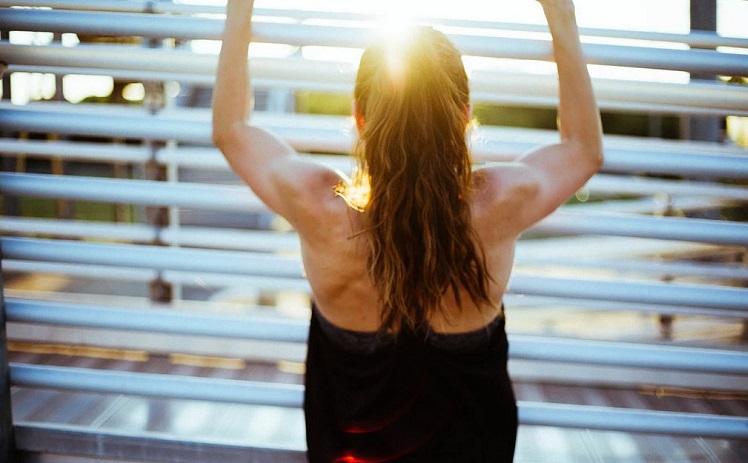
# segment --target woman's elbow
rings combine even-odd
[[[212,142],[216,147],[220,149],[222,145],[225,145],[227,136],[222,130],[216,128],[215,124],[212,130],[212,134],[211,136]]]
[[[218,148],[222,150],[230,145],[234,143],[237,133],[234,124],[227,124],[220,121],[215,121],[213,121],[211,138],[214,145]]]

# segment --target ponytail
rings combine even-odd
[[[451,290],[460,306],[460,289],[465,288],[475,305],[491,304],[488,292],[489,277],[482,250],[471,225],[470,208],[465,198],[471,185],[472,161],[465,139],[468,122],[469,93],[466,73],[459,53],[443,34],[430,28],[416,29],[407,44],[398,49],[382,44],[367,49],[361,59],[354,95],[358,110],[365,120],[354,151],[359,167],[351,185],[339,185],[336,191],[354,207],[363,211],[363,227],[369,242],[368,272],[378,291],[382,307],[380,328],[396,330],[405,325],[413,327],[421,325],[437,311],[444,313],[444,296]]]

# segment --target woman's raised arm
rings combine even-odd
[[[248,61],[248,53],[252,30],[253,0],[228,0],[225,27],[213,98],[213,142],[220,149],[233,169],[270,208],[286,218],[295,226],[313,202],[323,190],[330,195],[336,178],[335,173],[316,164],[302,160],[292,147],[269,132],[248,124],[253,108]]]
[[[542,147],[525,155],[512,165],[504,169],[496,169],[497,181],[518,186],[514,190],[525,197],[512,202],[519,205],[514,220],[519,232],[553,212],[578,190],[599,170],[603,159],[602,132],[599,114],[579,37],[573,0],[536,0],[542,5],[553,39],[554,57],[557,65],[559,82],[558,126],[560,143]]]

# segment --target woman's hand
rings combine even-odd
[[[558,8],[563,10],[574,9],[574,5],[573,0],[536,0],[545,8]]]
[[[572,0],[537,0],[541,5],[549,25],[552,30],[558,25],[571,26],[576,32],[576,23],[575,6]]]

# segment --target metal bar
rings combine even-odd
[[[48,141],[41,141],[10,139],[0,139],[0,153],[7,155],[20,155],[45,158],[54,157],[72,161],[90,161],[106,163],[128,163],[145,162],[149,156],[148,150],[143,147],[111,143],[86,143],[61,140],[52,142]]]
[[[162,205],[215,210],[236,210],[248,212],[267,212],[267,208],[245,187],[171,184],[150,181],[62,177],[37,174],[0,173],[0,193],[8,195],[90,200],[145,205]],[[600,234],[700,242],[716,244],[748,246],[748,224],[713,220],[637,216],[598,212],[577,213],[560,210],[532,227],[532,231],[567,234]]]
[[[151,332],[185,335],[197,335],[270,341],[303,343],[307,341],[308,322],[275,318],[244,316],[240,317],[201,313],[183,313],[162,309],[127,309],[94,305],[25,300],[12,298],[7,301],[7,318],[12,322]],[[706,373],[748,375],[748,355],[742,352],[710,349],[685,348],[659,345],[653,346],[597,341],[552,338],[523,335],[510,335],[510,357],[514,359],[567,362],[584,364],[686,371]]]
[[[595,234],[675,240],[683,241],[704,242],[715,244],[744,246],[748,245],[748,224],[743,223],[698,219],[685,219],[670,217],[647,217],[598,212],[575,213],[559,210],[532,227],[532,231],[562,234]]]
[[[303,398],[303,386],[297,385],[260,383],[212,378],[202,378],[173,375],[88,370],[79,368],[39,366],[12,363],[11,368],[11,380],[16,386],[55,388],[79,391],[102,392],[173,398],[292,407],[301,407]],[[545,425],[567,427],[660,433],[670,435],[676,435],[743,439],[748,438],[748,419],[698,414],[617,409],[600,407],[558,404],[538,404],[519,401],[518,405],[520,423],[526,425]]]
[[[183,249],[160,249],[147,246],[82,243],[47,240],[5,237],[0,239],[7,259],[13,259],[78,264],[109,265],[136,268],[188,271],[208,273],[224,273],[282,278],[303,279],[299,259],[294,258],[228,251],[191,250]],[[587,280],[545,277],[524,273],[515,273],[509,285],[509,290],[515,293],[640,303],[646,303],[692,307],[710,307],[727,310],[745,311],[748,306],[748,289],[700,285],[635,282],[607,280]]]
[[[132,78],[162,78],[195,82],[199,74],[206,77],[200,81],[207,85],[213,85],[217,56],[191,53],[185,50],[168,50],[99,46],[64,47],[57,45],[45,46],[0,44],[0,52],[11,65],[11,70],[21,70],[18,66],[36,66],[35,72],[48,72],[53,71],[69,74],[89,68],[99,74],[111,73]],[[630,110],[643,108],[656,113],[695,113],[737,115],[748,115],[748,90],[742,87],[716,84],[619,81],[607,79],[595,79],[594,84],[600,107]],[[257,58],[252,61],[253,79],[256,86],[268,81],[274,86],[285,85],[307,89],[318,87],[323,90],[351,93],[356,71],[355,64],[312,61],[295,58],[283,59]],[[480,102],[523,104],[553,106],[557,104],[557,79],[555,75],[530,75],[526,73],[517,73],[476,70],[471,73],[472,100]]]
[[[5,0],[0,2],[0,6],[5,7],[21,6],[38,8],[41,7],[78,10],[93,11],[126,12],[136,13],[146,11],[148,0],[98,0],[95,2],[82,2],[78,0],[45,0],[41,1],[29,0]]]
[[[713,415],[622,409],[590,406],[525,402],[521,400],[518,404],[520,424],[529,425],[536,425],[607,430],[627,432],[636,432],[671,435],[744,439],[748,436],[748,419]]]
[[[601,299],[584,299],[572,297],[541,296],[530,293],[514,293],[510,292],[505,295],[505,300],[510,306],[577,307],[593,310],[623,311],[656,314],[668,313],[674,315],[698,315],[729,318],[746,318],[748,314],[748,306],[743,309],[719,309],[708,307],[688,307],[680,305],[661,305],[649,303],[625,302]],[[97,280],[108,280],[146,282],[156,274],[154,270],[79,264],[31,261],[6,260],[5,267],[7,271],[22,273],[34,273],[64,275]],[[267,277],[256,277],[227,274],[181,271],[168,271],[163,273],[166,280],[185,285],[196,285],[221,289],[238,286],[256,288],[266,291],[293,291],[311,294],[307,280],[296,280]],[[516,271],[518,275],[530,276],[530,272]],[[542,286],[536,290],[543,292]]]
[[[748,188],[737,186],[723,185],[714,183],[702,182],[677,181],[643,177],[625,177],[613,175],[597,174],[585,186],[591,193],[621,194],[636,196],[645,195],[667,194],[672,196],[681,195],[726,199],[740,201],[748,201]]]
[[[0,105],[0,129],[11,132],[22,131],[160,140],[171,139],[202,144],[210,144],[209,113],[204,111],[176,111],[167,116],[151,117],[118,108],[83,108],[79,104],[74,108],[45,103],[44,109],[25,108],[9,105]],[[630,139],[606,140],[604,172],[641,172],[725,179],[748,179],[748,159],[740,148],[708,144],[661,141],[636,142]],[[352,124],[349,117],[286,115],[281,117],[258,113],[254,119],[254,124],[271,130],[301,152],[350,153],[354,138]],[[504,161],[513,159],[543,143],[554,143],[559,135],[550,131],[525,131],[494,127],[479,127],[472,135],[472,149],[477,159],[488,161]]]
[[[104,179],[100,178],[44,175],[0,173],[0,193],[12,195],[28,195],[36,197],[75,199],[154,206],[171,206],[202,209],[251,212],[258,213],[268,211],[267,207],[246,187],[199,184],[169,183],[145,180]]]
[[[257,253],[241,253],[230,251],[169,248],[141,245],[123,245],[71,242],[64,242],[56,240],[33,240],[17,238],[1,238],[7,259],[40,260],[50,262],[58,262],[100,265],[111,265],[143,269],[197,271],[251,275],[257,275],[280,278],[302,278],[301,262],[298,258]]]
[[[175,4],[170,2],[153,2],[146,0],[101,0],[93,3],[65,0],[15,0],[13,1],[0,1],[0,7],[19,6],[42,7],[86,11],[131,12],[132,13],[145,12],[179,14],[225,14],[224,6]],[[713,33],[696,31],[686,34],[641,31],[615,30],[582,27],[579,33],[584,36],[601,37],[635,40],[679,43],[706,48],[728,47],[748,48],[748,39],[723,36]],[[278,17],[292,19],[299,21],[318,20],[328,20],[366,22],[380,22],[386,19],[378,16],[348,12],[323,11],[292,9],[255,8],[255,15],[262,17]],[[449,18],[425,17],[416,17],[413,22],[453,27],[483,29],[498,31],[539,32],[548,32],[547,26],[534,24],[521,24],[468,19],[464,20]]]
[[[748,280],[748,269],[741,265],[691,263],[649,260],[593,259],[573,259],[549,256],[544,251],[541,256],[529,249],[527,243],[520,242],[517,248],[515,266],[556,266],[573,268],[610,269],[618,271],[673,276],[692,276],[717,279]],[[71,220],[29,219],[13,217],[0,217],[0,233],[7,235],[23,235],[48,236],[60,238],[88,239],[92,238],[114,241],[145,243],[153,241],[157,232],[154,227],[138,224],[116,224]],[[223,229],[211,227],[181,227],[161,231],[161,241],[166,244],[178,244],[189,247],[287,253],[300,251],[299,239],[295,233],[281,233],[266,231]]]
[[[596,311],[610,311],[634,313],[654,314],[661,315],[664,311],[672,315],[685,315],[689,316],[700,315],[729,318],[745,318],[748,314],[748,308],[744,311],[728,311],[713,309],[676,306],[669,306],[665,308],[659,305],[601,300],[590,300],[566,298],[560,298],[509,293],[504,295],[503,300],[510,309],[515,307],[520,310],[524,308],[574,308],[579,310]]]
[[[216,19],[122,13],[107,13],[49,10],[36,10],[31,13],[27,10],[17,9],[1,9],[0,14],[0,25],[6,30],[86,33],[94,35],[116,35],[218,40],[222,37],[223,21]],[[748,75],[748,66],[744,55],[704,50],[685,50],[593,44],[584,44],[586,56],[591,63],[608,65],[685,71],[689,72],[731,75]],[[290,24],[256,21],[253,27],[253,41],[268,43],[282,43],[298,46],[316,45],[364,48],[378,35],[377,29],[364,27],[322,26],[303,24]],[[550,41],[473,35],[453,34],[450,38],[464,54],[491,57],[538,60],[549,60],[553,56]],[[341,44],[341,37],[346,37],[346,41]]]
[[[748,189],[740,186],[703,182],[666,180],[643,177],[627,177],[599,174],[589,181],[585,187],[593,193],[640,195],[653,195],[664,193],[671,195],[685,195],[743,201],[748,200]],[[74,161],[90,161],[106,163],[117,162],[146,162],[150,155],[146,148],[115,144],[87,143],[62,141],[54,142],[7,139],[0,139],[0,153],[44,158],[53,157]],[[176,164],[183,167],[229,170],[228,164],[216,148],[204,148],[186,147],[172,148],[158,148],[155,157],[158,162]],[[305,155],[306,159],[343,172],[351,172],[353,164],[352,158],[337,156]]]
[[[42,141],[11,139],[0,139],[0,153],[7,155],[20,155],[43,158],[56,157],[66,160],[75,161],[85,161],[107,163],[137,163],[149,161],[151,154],[145,147],[119,144],[61,141]],[[176,164],[180,167],[229,171],[229,165],[218,149],[211,147],[177,146],[156,147],[154,157],[157,162],[165,164]],[[346,172],[350,172],[354,166],[353,157],[315,154],[311,155],[301,153],[301,156],[310,161],[318,162],[332,169],[336,169]]]
[[[210,336],[283,342],[294,342],[303,343],[307,341],[308,323],[304,321],[268,317],[234,316],[191,312],[187,313],[153,308],[142,310],[90,305],[14,299],[9,299],[7,308],[8,320],[12,322],[50,324],[68,326],[122,330],[131,330],[169,334]],[[748,374],[748,365],[744,371]]]
[[[248,276],[225,273],[207,273],[199,271],[176,271],[171,270],[163,272],[163,278],[168,281],[185,285],[192,285],[201,287],[226,288],[236,286],[259,288],[265,291],[292,291],[309,294],[311,292],[307,280],[261,276]],[[7,271],[23,273],[37,273],[72,276],[97,280],[104,280],[146,282],[153,278],[158,272],[151,269],[138,269],[97,265],[15,260],[7,259],[6,264]]]
[[[65,106],[44,104],[44,110],[7,105],[0,105],[0,128],[10,132],[22,130],[38,133],[77,134],[112,138],[163,140],[173,139],[183,142],[202,144],[212,144],[208,111],[196,110],[166,111],[163,115],[149,116],[127,108],[100,107],[84,109],[83,105]],[[353,144],[353,126],[349,117],[290,115],[276,116],[259,113],[253,116],[254,122],[259,126],[270,129],[301,152],[309,151],[335,153],[349,153]],[[57,111],[49,111],[54,107]]]
[[[175,399],[186,399],[290,407],[301,407],[303,399],[303,386],[279,383],[266,383],[215,378],[204,378],[175,375],[96,370],[70,367],[53,367],[11,363],[10,368],[11,383],[15,386],[52,388],[79,391],[124,394]]]
[[[586,184],[586,188],[593,193],[639,195],[654,195],[664,193],[671,195],[686,195],[744,201],[748,201],[748,189],[740,186],[702,182],[666,180],[642,177],[626,177],[598,174]],[[0,153],[47,158],[54,157],[65,160],[105,162],[144,162],[150,159],[150,154],[145,148],[114,144],[81,143],[64,141],[51,143],[47,142],[7,139],[0,139]],[[157,148],[155,155],[156,161],[164,164],[173,163],[181,167],[229,169],[228,164],[216,148],[166,148]],[[310,155],[305,159],[345,172],[350,172],[353,165],[352,157]]]
[[[179,244],[183,246],[222,249],[250,250],[268,252],[298,252],[300,249],[298,236],[294,233],[282,233],[266,231],[223,229],[212,227],[181,227],[161,230],[160,240],[167,244]],[[117,224],[86,221],[42,219],[29,219],[14,217],[0,217],[0,233],[7,235],[43,235],[67,238],[94,238],[113,241],[148,243],[154,240],[157,232],[154,227],[140,224]]]
[[[748,307],[748,290],[715,286],[638,282],[618,280],[587,280],[567,278],[554,278],[538,276],[522,272],[514,272],[508,288],[511,293],[566,298],[579,298],[603,301],[629,302],[639,304],[650,304],[695,307],[711,307],[744,312]],[[668,311],[663,306],[663,313]]]
[[[56,219],[26,219],[18,217],[0,217],[0,232],[5,235],[45,235],[69,238],[92,238],[115,241],[141,242],[145,243],[154,240],[157,232],[154,227],[140,224],[109,223]]]

